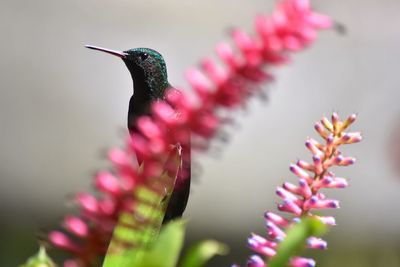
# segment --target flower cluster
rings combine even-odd
[[[161,186],[154,187],[154,177],[159,177],[165,171],[172,171],[177,167],[168,163],[169,154],[176,152],[176,143],[183,147],[189,146],[192,139],[201,140],[195,148],[205,144],[211,139],[224,121],[218,114],[219,109],[231,109],[239,107],[244,104],[247,98],[258,90],[258,86],[272,79],[272,75],[267,72],[265,67],[289,62],[291,52],[302,50],[314,42],[318,29],[329,28],[332,23],[329,18],[312,11],[308,0],[285,0],[280,2],[271,17],[258,16],[255,21],[255,35],[251,36],[238,29],[231,31],[237,50],[225,42],[217,46],[216,51],[223,64],[218,63],[212,59],[206,58],[201,61],[201,67],[187,70],[186,76],[193,90],[193,94],[171,88],[166,92],[165,101],[153,102],[151,116],[143,116],[137,119],[137,132],[132,133],[124,150],[115,149],[110,152],[109,157],[115,168],[115,172],[100,172],[95,178],[95,187],[104,194],[98,197],[85,193],[78,194],[77,198],[81,212],[81,216],[66,216],[63,225],[69,234],[61,231],[54,231],[49,234],[49,239],[55,246],[70,251],[76,260],[66,261],[67,266],[89,266],[101,255],[105,253],[114,228],[121,212],[126,211],[134,212],[139,200],[132,193],[140,186],[145,185],[162,195],[162,181],[158,181]],[[187,164],[190,158],[184,148],[183,153],[183,164]],[[143,161],[143,168],[140,172],[136,159]],[[281,209],[288,209],[291,204],[285,204]]]
[[[331,121],[324,117],[320,121],[315,124],[315,129],[324,140],[326,144],[322,144],[310,137],[305,144],[312,154],[312,163],[300,160],[295,164],[290,164],[290,171],[298,177],[298,185],[286,182],[282,186],[277,188],[276,193],[284,202],[278,205],[278,210],[289,213],[294,217],[291,220],[275,213],[269,211],[265,213],[267,237],[254,234],[248,239],[248,245],[251,249],[260,254],[270,258],[275,256],[280,242],[284,240],[286,236],[285,231],[305,217],[314,217],[320,220],[327,225],[335,225],[335,218],[331,216],[322,216],[313,214],[313,210],[339,208],[339,202],[333,199],[329,199],[319,190],[329,188],[344,188],[348,186],[346,178],[337,177],[329,168],[335,166],[347,166],[355,163],[355,158],[343,156],[339,149],[339,145],[352,144],[361,141],[362,138],[360,132],[344,132],[357,119],[354,113],[342,122],[336,113],[333,113]],[[315,265],[315,260],[301,257],[293,257],[290,262],[290,266],[297,267],[311,267]],[[307,247],[313,249],[327,249],[327,241],[314,237],[309,237],[307,241]],[[264,267],[268,266],[261,257],[257,255],[253,255],[248,261],[248,267]]]

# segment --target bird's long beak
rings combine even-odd
[[[96,46],[89,45],[85,45],[85,47],[91,49],[100,51],[105,52],[110,54],[121,58],[124,59],[126,58],[127,54],[121,51],[118,51],[110,49],[100,47]]]

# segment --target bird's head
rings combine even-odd
[[[148,87],[155,93],[154,97],[160,97],[159,93],[160,89],[164,90],[168,85],[166,65],[164,60],[161,54],[154,50],[149,48],[135,48],[124,51],[118,51],[90,45],[86,45],[86,47],[92,49],[100,51],[105,52],[118,57],[122,59],[126,65],[131,74],[133,80],[147,83]]]

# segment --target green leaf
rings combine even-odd
[[[35,255],[29,258],[25,264],[18,266],[21,267],[56,267],[56,265],[52,260],[47,254],[44,247],[41,246],[38,253]]]
[[[213,256],[218,255],[226,255],[230,249],[226,245],[217,241],[213,240],[204,240],[190,247],[184,257],[180,266],[183,267],[201,267],[205,265]]]
[[[301,222],[295,225],[287,231],[287,235],[283,242],[279,244],[277,254],[269,261],[268,266],[273,267],[282,267],[287,266],[290,258],[298,253],[299,250],[305,246],[306,239],[311,236],[320,236],[326,232],[326,226],[321,221],[315,218],[302,218]]]
[[[185,232],[186,224],[185,220],[176,220],[167,224],[162,230],[160,234],[158,239],[154,242],[152,248],[143,255],[140,267],[176,267],[183,244]]]

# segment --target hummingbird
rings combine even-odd
[[[130,98],[128,112],[127,125],[130,133],[137,132],[136,121],[138,117],[150,114],[151,102],[164,99],[164,94],[167,88],[171,87],[167,77],[167,68],[163,56],[155,50],[148,48],[135,48],[124,51],[119,51],[90,45],[86,45],[87,48],[107,53],[121,58],[130,72],[133,82],[133,94]],[[190,148],[184,146],[181,151],[185,156],[180,170],[164,216],[163,223],[164,224],[171,220],[182,216],[187,204],[190,190]]]

